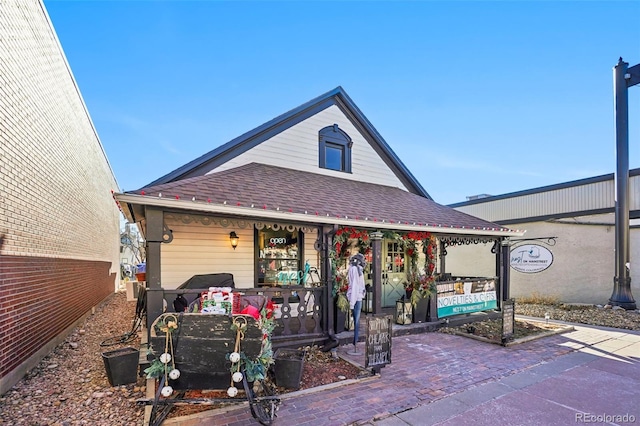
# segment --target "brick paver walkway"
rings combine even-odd
[[[424,405],[431,402],[486,383],[499,380],[511,375],[563,356],[575,350],[577,345],[566,334],[552,336],[509,347],[486,343],[459,336],[431,332],[420,334],[393,337],[392,347],[392,363],[383,368],[379,376],[319,391],[295,393],[283,399],[275,425],[280,426],[307,425],[337,425],[362,424],[377,418],[382,418]],[[224,412],[213,411],[190,417],[166,421],[167,425],[191,426],[196,425],[250,425],[259,424],[251,415],[247,407]],[[352,346],[346,345],[339,348],[340,355],[362,364],[364,363],[364,354],[358,358],[345,354]]]

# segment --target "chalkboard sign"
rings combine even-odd
[[[391,362],[392,332],[393,316],[387,315],[375,315],[366,317],[366,330],[365,353],[365,368],[371,367],[377,371]]]
[[[502,336],[501,340],[503,344],[504,344],[513,337],[515,324],[515,303],[514,299],[510,299],[503,302],[502,311]]]

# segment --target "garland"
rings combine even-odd
[[[332,292],[332,296],[336,297],[336,304],[337,308],[345,312],[349,310],[349,304],[346,295],[348,289],[348,285],[345,271],[340,272],[339,267],[343,260],[346,261],[351,254],[349,250],[350,244],[348,244],[348,240],[356,240],[356,246],[359,252],[366,256],[370,249],[369,233],[352,227],[344,227],[337,229],[334,235],[332,247],[329,253],[331,268]]]
[[[266,379],[269,368],[274,362],[271,336],[275,328],[276,324],[273,318],[274,305],[270,299],[262,310],[257,325],[262,330],[262,339],[260,352],[254,360],[250,359],[242,352],[239,353],[240,359],[239,361],[243,368],[248,382],[253,382]],[[231,327],[233,331],[238,332],[238,325],[234,322]],[[231,373],[238,372],[233,363],[233,359],[232,362]],[[232,353],[227,355],[227,360],[231,357],[236,355]],[[246,321],[244,326],[246,329]]]
[[[411,300],[414,305],[418,304],[419,299],[427,297],[436,291],[435,276],[437,257],[437,238],[429,232],[422,232],[414,231],[402,234],[391,231],[386,231],[382,234],[384,239],[396,240],[406,253],[408,260],[407,282],[405,286],[406,290],[413,290]],[[349,306],[346,296],[348,285],[345,272],[339,270],[340,263],[350,256],[348,240],[356,240],[357,250],[367,256],[371,251],[368,233],[351,227],[344,227],[337,230],[334,235],[333,246],[329,253],[332,271],[331,277],[332,281],[332,295],[337,298],[337,308],[348,312]],[[419,241],[425,258],[424,270],[420,271],[418,267],[419,252],[418,247]]]
[[[410,232],[403,235],[402,239],[409,261],[409,265],[408,280],[405,286],[406,291],[412,290],[411,297],[411,302],[415,306],[421,298],[425,298],[436,291],[435,276],[436,263],[437,259],[437,238],[428,232]],[[425,257],[425,262],[424,271],[420,271],[418,267],[418,255],[417,244],[420,240],[422,247],[422,251]]]

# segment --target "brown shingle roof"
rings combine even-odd
[[[429,199],[397,188],[296,170],[256,163],[251,163],[236,168],[210,174],[143,188],[127,193],[149,196],[175,198],[221,203],[226,202],[230,205],[292,212],[355,219],[389,223],[400,223],[472,229],[495,228],[499,230],[502,226],[480,219],[439,204]]]

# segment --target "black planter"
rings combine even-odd
[[[413,322],[418,323],[427,322],[427,315],[429,308],[429,297],[419,297],[417,304],[413,308]]]
[[[111,386],[117,386],[137,382],[139,359],[139,350],[129,347],[119,349],[102,353],[103,360],[108,380]]]
[[[335,333],[340,333],[346,330],[346,320],[347,312],[340,310],[336,305],[334,309],[335,311],[334,319],[335,319],[334,323]]]
[[[301,381],[304,363],[304,351],[296,349],[280,348],[275,352],[274,359],[274,368],[275,378],[277,386],[284,387],[288,389],[299,389]]]

